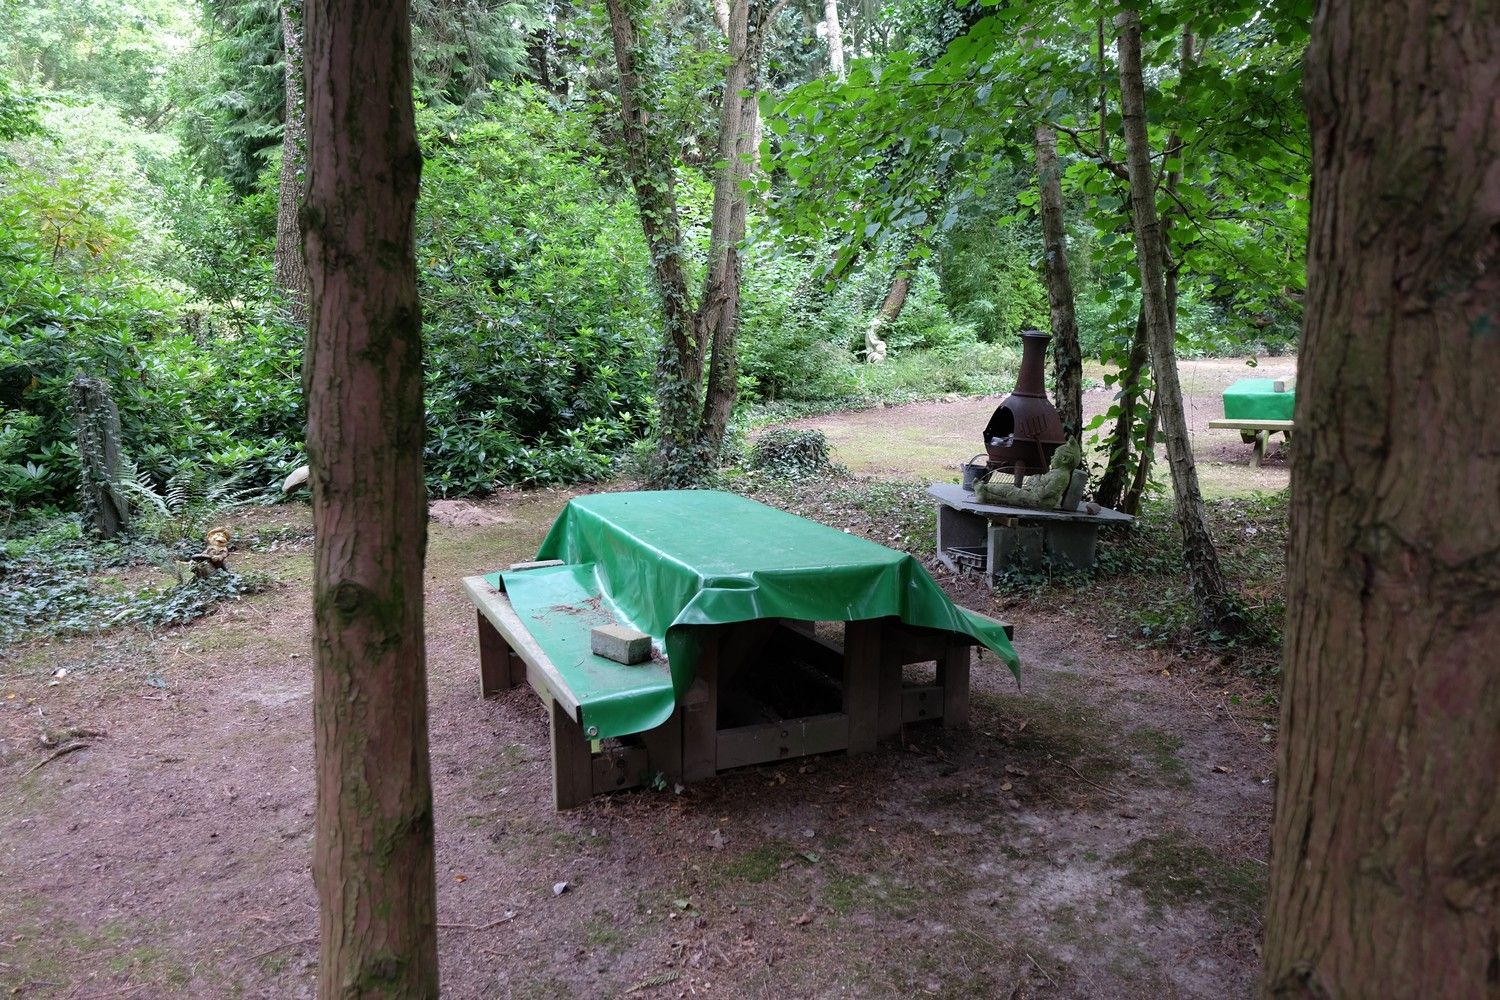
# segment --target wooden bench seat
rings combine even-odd
[[[1215,418],[1210,420],[1208,426],[1212,429],[1227,429],[1240,431],[1243,442],[1254,445],[1250,465],[1258,468],[1265,457],[1270,436],[1278,432],[1283,434],[1285,440],[1290,441],[1294,424],[1293,420]]]

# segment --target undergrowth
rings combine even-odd
[[[193,577],[181,560],[198,546],[182,543],[170,548],[159,540],[137,536],[101,542],[86,536],[76,516],[27,523],[28,535],[0,540],[0,604],[6,611],[0,618],[0,645],[31,639],[95,634],[126,625],[152,631],[183,625],[207,614],[222,601],[265,590],[272,582],[264,573],[217,572],[201,579]],[[164,570],[154,581],[132,584],[120,576],[133,569],[154,566]]]

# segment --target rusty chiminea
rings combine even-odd
[[[983,432],[983,440],[988,456],[988,466],[991,471],[1013,474],[1017,478],[1047,472],[1054,450],[1066,440],[1058,412],[1046,396],[1044,372],[1046,347],[1051,335],[1033,329],[1020,331],[1023,347],[1023,357],[1015,389],[994,412]]]

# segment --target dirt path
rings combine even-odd
[[[1002,396],[901,405],[838,413],[797,421],[792,426],[823,430],[831,443],[835,459],[859,475],[958,481],[958,464],[982,450],[981,432]],[[1222,392],[1231,382],[1248,377],[1274,377],[1295,372],[1295,358],[1271,358],[1250,369],[1244,359],[1211,359],[1180,361],[1180,371],[1189,426],[1203,490],[1208,497],[1279,491],[1290,483],[1286,455],[1277,444],[1260,469],[1249,468],[1251,447],[1243,443],[1238,432],[1208,429],[1208,420],[1222,416]],[[1100,372],[1092,367],[1086,372],[1095,388],[1085,391],[1084,406],[1087,419],[1104,412],[1115,402],[1115,390],[1101,386]],[[1159,446],[1158,455],[1164,457],[1164,446]]]
[[[1085,628],[1064,613],[1015,622],[1026,671],[1021,690],[989,656],[976,668],[971,732],[910,728],[904,739],[862,759],[834,756],[745,770],[683,791],[618,794],[565,814],[551,812],[545,715],[529,690],[478,699],[472,615],[458,578],[530,556],[565,497],[555,493],[499,499],[466,527],[433,525],[428,580],[428,640],[443,980],[445,997],[1223,997],[1253,993],[1273,757],[1260,724],[1221,691],[1185,681],[1193,666]],[[287,583],[279,590],[228,606],[198,624],[156,637],[129,632],[3,651],[0,661],[0,988],[20,997],[312,997],[317,919],[309,866],[313,804],[306,547],[238,555],[240,568],[269,568]],[[1004,616],[987,591],[946,578],[961,603]]]

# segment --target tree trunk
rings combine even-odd
[[[1164,240],[1156,205],[1146,125],[1144,88],[1141,68],[1139,15],[1131,10],[1116,15],[1121,76],[1123,130],[1130,182],[1133,225],[1152,368],[1156,387],[1155,400],[1166,442],[1175,498],[1176,519],[1183,539],[1185,561],[1192,593],[1206,624],[1220,630],[1235,628],[1234,608],[1208,528],[1192,453],[1178,376],[1165,281]]]
[[[887,344],[883,336],[884,332],[899,319],[907,299],[912,279],[912,265],[909,259],[893,272],[887,290],[866,331],[866,362],[872,363],[882,363],[887,354]]]
[[[745,238],[748,203],[743,185],[756,167],[759,129],[758,96],[763,33],[769,26],[751,18],[753,0],[715,3],[716,18],[726,30],[729,54],[722,96],[717,170],[703,291],[695,310],[688,289],[672,173],[673,155],[661,136],[651,105],[659,88],[642,75],[638,62],[639,31],[630,0],[606,0],[617,65],[627,163],[644,232],[652,254],[655,282],[663,307],[665,334],[657,372],[658,425],[656,462],[647,483],[655,487],[682,487],[697,484],[718,456],[737,393],[737,339],[740,317],[741,262],[738,249]],[[707,392],[702,386],[707,366]]]
[[[1044,268],[1049,297],[1056,389],[1056,406],[1065,434],[1081,439],[1083,423],[1082,414],[1082,366],[1073,292],[1067,256],[1066,232],[1059,166],[1056,153],[1056,133],[1048,127],[1038,125],[1035,130],[1038,182],[1040,190],[1040,208],[1045,247]]]
[[[710,227],[709,261],[699,310],[700,350],[708,349],[708,378],[699,435],[700,448],[710,461],[717,461],[738,391],[737,340],[740,319],[741,263],[739,251],[747,230],[748,198],[743,186],[758,164],[760,53],[766,25],[750,17],[757,0],[733,0],[729,9],[727,41],[730,59],[722,92],[718,171]]]
[[[1136,409],[1144,388],[1148,357],[1148,344],[1146,336],[1144,312],[1139,313],[1126,365],[1121,375],[1115,425],[1106,445],[1106,465],[1094,494],[1095,501],[1105,507],[1119,509],[1126,483],[1131,471],[1131,458],[1136,422]]]
[[[110,386],[102,380],[80,374],[70,384],[77,447],[80,461],[80,507],[85,519],[100,538],[110,539],[129,528],[130,506],[121,485],[122,469],[121,423]]]
[[[1323,0],[1314,22],[1304,78],[1314,150],[1306,318],[1299,363],[1277,796],[1263,979],[1267,996],[1493,997],[1500,993],[1500,709],[1500,441],[1500,144],[1500,21],[1493,3],[1422,0]]]
[[[1160,394],[1158,389],[1153,394],[1134,477],[1121,500],[1120,511],[1134,516],[1138,514],[1144,493],[1149,484],[1151,468],[1154,462],[1157,431],[1160,423]]]
[[[840,22],[837,0],[823,0],[825,30],[830,70],[837,80],[842,81],[846,78],[845,59],[842,30]]]
[[[302,48],[296,25],[284,0],[278,8],[284,47],[285,73],[285,107],[274,258],[276,281],[286,296],[293,321],[298,324],[305,323],[308,276],[297,213],[302,194],[302,176],[306,142],[302,84]]]
[[[308,0],[304,9],[308,133],[307,192],[303,215],[310,284],[310,321],[304,373],[314,517],[314,712],[317,806],[313,872],[321,903],[319,997],[434,998],[438,996],[432,803],[429,769],[423,597],[427,515],[423,460],[424,429],[421,318],[414,253],[414,216],[421,166],[412,106],[409,18],[406,0]]]

